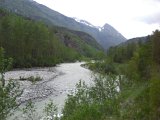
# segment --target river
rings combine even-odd
[[[58,107],[58,113],[60,114],[65,102],[65,100],[67,97],[67,95],[75,90],[75,85],[80,81],[78,80],[86,81],[84,82],[88,85],[90,85],[93,83],[92,80],[92,72],[89,70],[80,66],[85,63],[83,62],[78,62],[74,63],[66,63],[60,64],[55,67],[41,68],[35,68],[18,70],[10,71],[5,74],[5,78],[8,80],[11,78],[16,80],[20,78],[21,77],[26,78],[30,76],[40,76],[42,79],[42,81],[40,81],[34,84],[28,81],[20,81],[21,87],[24,91],[24,92],[20,98],[18,99],[23,103],[24,103],[29,99],[30,99],[35,102],[35,106],[40,114],[41,111],[42,112],[43,109],[45,104],[46,103],[50,100],[53,100],[54,104]]]

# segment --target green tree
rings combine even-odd
[[[4,51],[3,48],[0,48],[0,119],[2,120],[6,120],[8,116],[11,116],[14,112],[15,109],[18,108],[19,105],[18,105],[17,101],[16,101],[18,97],[22,94],[22,92],[19,87],[18,83],[16,83],[16,82],[12,80],[6,81],[4,78],[4,73],[10,68],[12,61],[11,57],[10,59],[6,59],[4,55]]]
[[[154,35],[150,38],[153,40],[153,61],[154,61],[158,64],[160,65],[160,46],[159,48],[160,44],[160,31],[158,30],[157,30],[152,34]]]

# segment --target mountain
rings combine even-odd
[[[102,39],[98,42],[103,46],[104,49],[106,45],[107,47],[107,48],[111,46],[114,46],[122,42],[126,41],[126,38],[125,38],[116,30],[111,26],[109,24],[105,24],[101,29],[101,30],[98,37],[97,35],[97,40],[99,36],[100,37]]]
[[[125,38],[115,29],[110,25],[106,23],[103,27],[95,26],[88,22],[84,20],[81,20],[77,18],[73,18],[76,19],[74,20],[86,26],[90,27],[89,31],[88,29],[85,28],[87,27],[80,28],[84,31],[92,35],[97,41],[104,49],[108,49],[110,46],[114,46],[117,45],[122,42],[126,41],[126,38]]]
[[[0,3],[0,7],[1,7],[13,12],[35,20],[42,21],[49,25],[49,26],[52,25],[63,27],[73,30],[86,32],[87,33],[94,37],[101,46],[106,50],[111,46],[113,46],[125,41],[126,39],[116,30],[111,26],[107,24],[106,24],[102,27],[97,27],[92,25],[88,22],[83,20],[78,21],[73,18],[67,17],[63,15],[62,14],[50,9],[43,5],[39,4],[32,0],[1,0]]]

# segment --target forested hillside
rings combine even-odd
[[[123,45],[127,45],[133,43],[138,43],[136,44],[140,43],[138,44],[144,43],[148,41],[150,36],[148,35],[149,36],[139,37],[133,38],[121,43],[122,44],[116,45],[118,46]]]
[[[9,11],[29,18],[33,20],[40,21],[41,21],[50,26],[54,26],[53,25],[67,28],[68,29],[85,32],[94,37],[99,44],[106,50],[111,46],[113,46],[125,41],[126,41],[126,38],[122,35],[114,28],[111,25],[107,24],[106,24],[102,27],[97,27],[93,25],[88,25],[89,23],[83,20],[81,22],[74,19],[66,16],[45,6],[36,2],[32,0],[0,0],[0,8],[3,8]]]
[[[85,38],[82,38],[72,32],[70,32],[66,29],[55,27],[48,27],[44,24],[42,22],[38,22],[31,20],[28,18],[24,18],[20,16],[14,15],[16,14],[11,14],[3,10],[0,10],[0,46],[4,48],[6,52],[6,55],[13,58],[14,60],[14,67],[21,67],[42,66],[54,65],[57,63],[67,61],[73,61],[83,56],[88,57],[95,57],[95,54],[102,50],[101,48],[97,48],[91,44],[86,42]],[[99,46],[98,45],[92,37],[88,35],[88,38],[95,42],[95,45]]]

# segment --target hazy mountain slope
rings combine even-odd
[[[67,28],[58,27],[54,27],[53,30],[55,34],[58,38],[61,41],[68,47],[72,48],[78,52],[79,53],[85,56],[92,57],[96,58],[97,53],[102,52],[103,52],[103,49],[97,42],[93,37],[86,33],[79,31],[68,30]]]
[[[76,21],[75,19],[67,17],[57,12],[35,2],[31,0],[1,0],[0,2],[0,6],[18,14],[28,17],[32,19],[37,19],[35,20],[43,21],[49,25],[54,25],[68,28],[73,30],[86,32],[87,33],[94,37],[97,41],[104,49],[108,49],[108,47],[119,44],[120,43],[125,41],[126,39],[117,31],[112,27],[110,25],[106,24],[101,28],[96,27],[92,25],[86,24],[87,22],[82,20],[80,21]]]
[[[102,48],[98,43],[97,45],[97,41],[90,35],[84,32],[78,31],[76,31],[70,30],[71,33],[75,34],[80,38],[83,40],[84,40],[84,42],[92,46],[98,50],[102,50]]]

